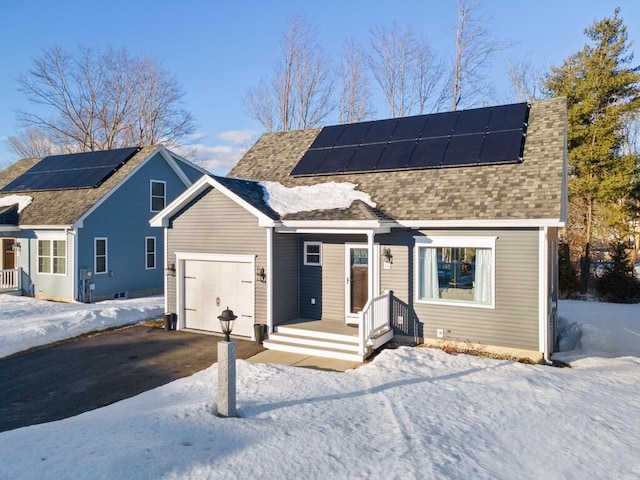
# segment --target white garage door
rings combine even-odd
[[[220,323],[218,317],[228,306],[238,317],[235,322],[232,334],[249,337],[253,337],[254,311],[254,283],[253,264],[234,261],[220,261],[184,260],[184,294],[185,324],[186,328],[217,332],[221,333]]]

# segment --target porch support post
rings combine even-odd
[[[368,301],[372,300],[374,297],[374,271],[377,270],[377,264],[378,260],[374,253],[374,235],[375,235],[373,231],[367,231],[368,256],[369,260],[368,277]]]

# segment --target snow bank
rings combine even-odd
[[[0,358],[37,346],[44,345],[90,332],[139,322],[160,317],[164,309],[164,297],[151,297],[127,300],[113,300],[90,304],[50,302],[31,298],[8,295],[0,295]]]
[[[5,197],[0,198],[0,207],[5,207],[14,205],[18,205],[18,214],[25,208],[32,203],[33,198],[29,196],[14,195],[10,195]]]
[[[347,208],[357,199],[375,208],[376,204],[372,200],[369,194],[356,190],[357,184],[331,182],[309,186],[287,187],[277,182],[265,182],[259,183],[265,190],[264,200],[271,208],[282,216],[293,213],[305,211],[322,210],[338,208]]]

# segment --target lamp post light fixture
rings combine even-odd
[[[236,344],[230,340],[230,334],[233,328],[234,321],[238,317],[227,307],[218,318],[220,321],[222,331],[225,335],[225,341],[218,342],[218,415],[225,417],[236,417]]]
[[[220,321],[222,331],[225,335],[225,341],[230,343],[230,334],[233,328],[234,322],[237,317],[233,312],[227,307],[218,318]]]

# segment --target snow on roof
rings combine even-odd
[[[33,198],[29,196],[14,195],[10,195],[5,197],[0,198],[0,207],[5,207],[14,205],[18,205],[18,214],[32,202]]]
[[[282,216],[289,214],[306,211],[321,210],[350,207],[355,200],[360,200],[374,208],[376,204],[367,193],[356,190],[357,185],[352,183],[343,183],[331,182],[308,186],[287,187],[277,182],[265,181],[259,183],[265,190],[264,200],[271,208]]]

